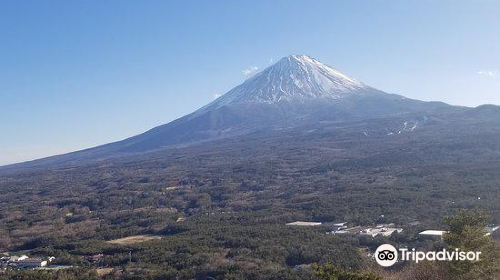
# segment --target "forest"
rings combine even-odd
[[[360,126],[372,127],[378,124],[366,120],[359,123],[305,133],[303,128],[279,133],[232,138],[214,143],[172,148],[144,155],[110,160],[84,165],[21,171],[3,174],[0,180],[0,253],[19,254],[26,253],[32,256],[55,256],[57,264],[74,266],[77,271],[37,272],[14,272],[5,279],[54,279],[58,273],[57,279],[294,279],[319,279],[311,264],[318,264],[317,271],[367,270],[366,254],[386,242],[421,248],[444,245],[420,241],[416,236],[421,229],[446,229],[447,225],[443,217],[456,215],[460,209],[481,209],[490,215],[489,223],[498,224],[500,220],[500,182],[498,161],[500,128],[473,127],[459,130],[452,124],[436,133],[431,125],[427,129],[393,138],[376,135],[365,137],[355,133]],[[294,228],[285,224],[296,220],[324,222],[346,222],[350,225],[374,225],[378,223],[394,223],[405,230],[389,239],[328,235],[325,227]],[[140,243],[121,245],[109,241],[136,235],[154,235],[162,238]],[[98,264],[88,262],[83,256],[103,253],[103,258]],[[106,275],[98,275],[98,269],[110,269]],[[395,268],[402,271],[410,268]]]

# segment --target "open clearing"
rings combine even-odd
[[[99,277],[101,277],[105,275],[110,274],[113,270],[113,268],[98,268],[97,270],[96,268],[96,273],[97,273]]]
[[[107,241],[107,243],[117,245],[130,245],[143,242],[162,239],[162,236],[156,235],[134,235],[136,236],[131,236],[117,239],[113,240]]]

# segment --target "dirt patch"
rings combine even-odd
[[[158,240],[163,238],[163,236],[155,235],[134,235],[136,236],[131,236],[123,238],[107,241],[107,243],[117,245],[130,245],[143,242],[154,240]]]
[[[110,274],[113,270],[113,268],[98,268],[100,269],[96,269],[97,275],[101,277],[105,275]]]

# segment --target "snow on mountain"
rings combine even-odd
[[[364,131],[365,137],[371,137],[381,129],[383,133],[395,134],[399,131],[416,131],[424,123],[413,121],[418,116],[462,110],[439,102],[425,102],[406,98],[402,96],[383,92],[368,86],[308,56],[302,55],[291,55],[280,60],[275,64],[263,70],[206,106],[190,114],[168,123],[156,127],[141,134],[119,141],[81,151],[17,165],[9,168],[34,168],[46,166],[59,166],[77,164],[156,151],[167,147],[182,146],[247,135],[274,135],[279,131],[299,131],[304,128],[311,130],[333,129],[328,126],[333,122],[337,123],[379,119],[378,129],[361,127],[359,131]],[[498,112],[488,107],[475,113],[471,113],[471,118],[482,118],[486,116],[497,116]],[[383,119],[395,118],[396,123],[388,125]]]
[[[324,64],[315,59],[305,55],[291,55],[281,59],[273,65],[260,72],[201,109],[199,111],[204,112],[222,107],[223,106],[238,103],[250,102],[265,103],[275,103],[279,102],[313,98],[323,98],[336,99],[361,93],[370,91],[372,88],[355,79],[348,76],[335,69]]]

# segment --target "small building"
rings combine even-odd
[[[379,235],[383,236],[388,237],[395,233],[399,233],[403,232],[403,229],[401,228],[396,228],[390,227],[388,228],[384,227],[379,229]]]
[[[44,267],[47,265],[47,261],[43,260],[39,258],[27,258],[17,262],[17,267],[22,268],[31,268]]]
[[[392,235],[394,233],[400,233],[404,230],[401,228],[389,227],[385,227],[385,225],[379,225],[374,228],[366,228],[360,231],[359,232],[360,235],[365,235],[373,237],[380,236],[388,237]],[[390,224],[388,225],[394,226],[394,224]]]
[[[294,222],[288,223],[285,225],[294,226],[319,226],[323,224],[320,222],[307,222],[301,221],[298,221]]]
[[[445,232],[447,231],[437,230],[426,230],[419,233],[418,236],[423,239],[442,239]]]
[[[493,232],[497,231],[500,227],[500,226],[487,226],[486,228],[485,226],[486,236],[490,236]]]
[[[29,257],[25,255],[19,256],[17,256],[13,255],[15,256],[10,256],[8,261],[11,262],[18,262],[29,258]]]
[[[329,223],[325,223],[322,225],[329,229],[328,230],[332,232],[336,232],[340,230],[346,229],[347,227],[347,222],[335,223],[327,222]]]
[[[366,229],[368,227],[353,226],[355,227],[347,228],[343,228],[336,231],[332,231],[331,234],[357,234],[362,231]]]
[[[376,232],[371,228],[366,228],[364,229],[359,231],[358,234],[362,235],[366,235],[374,237],[379,233],[377,232]]]

